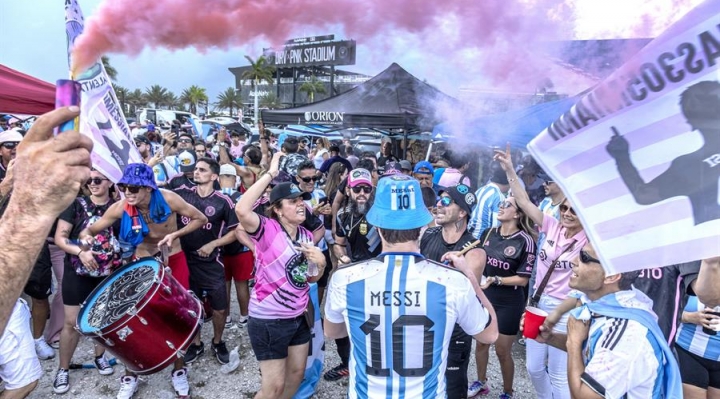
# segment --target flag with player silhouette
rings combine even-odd
[[[114,182],[119,180],[125,167],[129,163],[137,163],[142,162],[142,158],[136,148],[124,115],[103,64],[99,60],[87,70],[71,72],[71,78],[80,82],[82,86],[80,126],[80,131],[93,139],[94,147],[91,156],[93,167]],[[67,37],[68,65],[70,65],[70,55],[76,38],[83,33],[84,25],[84,17],[77,0],[65,0],[65,25]]]
[[[561,186],[578,214],[591,241],[598,249],[603,266],[609,274],[674,264],[720,255],[720,74],[717,66],[720,61],[720,0],[708,0],[691,11],[586,95],[531,142],[527,147],[540,164]]]

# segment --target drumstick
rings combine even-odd
[[[458,252],[458,256],[463,256],[470,250],[474,248],[478,245],[482,243],[482,239],[479,239],[475,241],[468,245],[460,251]],[[444,263],[445,265],[449,265],[450,261],[445,259]]]
[[[93,363],[85,363],[81,364],[75,363],[71,363],[69,367],[69,369],[92,369],[96,368],[95,364]],[[117,362],[115,358],[113,358],[108,361],[111,366],[116,366]]]

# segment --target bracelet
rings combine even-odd
[[[502,279],[501,277],[497,276],[495,276],[494,279],[494,285],[499,286],[501,286],[503,284]]]
[[[77,253],[76,257],[79,257],[80,255],[84,250],[83,249],[79,249],[81,250]]]

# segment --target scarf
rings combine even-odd
[[[608,317],[626,319],[635,321],[646,327],[655,341],[655,345],[662,350],[664,359],[663,368],[663,388],[664,398],[682,398],[682,386],[679,368],[673,353],[669,347],[665,338],[657,323],[656,316],[648,310],[637,307],[630,307],[618,301],[617,297],[622,291],[604,296],[595,301],[590,301],[583,296],[583,305],[572,310],[570,314],[578,320],[586,321],[591,319],[592,313]],[[651,308],[651,300],[643,293],[633,288],[633,292],[638,300],[650,303],[649,308]]]
[[[136,247],[142,242],[149,232],[149,228],[143,217],[139,213],[136,207],[126,203],[121,221],[120,234],[120,240],[133,246]],[[166,221],[172,213],[172,211],[159,190],[152,190],[149,207],[151,220],[155,223],[162,223]]]

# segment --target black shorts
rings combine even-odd
[[[65,260],[62,284],[62,292],[63,304],[67,306],[77,306],[81,305],[98,285],[103,282],[106,277],[94,277],[77,275],[74,268],[70,264],[68,259],[66,256]]]
[[[258,361],[284,359],[288,357],[288,347],[291,346],[303,345],[309,343],[312,337],[311,332],[303,315],[290,319],[262,319],[250,317],[247,324],[248,332],[252,348]]]
[[[227,309],[227,295],[226,286],[224,281],[220,284],[213,287],[203,287],[195,282],[191,276],[190,283],[190,288],[201,301],[208,304],[212,310],[219,311],[223,311]]]
[[[46,242],[43,246],[24,289],[24,293],[35,299],[45,299],[49,297],[51,293],[52,281],[52,262],[48,243]]]
[[[678,359],[682,383],[698,387],[706,390],[710,387],[720,390],[720,362],[707,359],[696,355],[682,348],[676,342],[675,347],[678,355]]]
[[[499,333],[505,335],[513,336],[518,334],[520,320],[526,306],[524,291],[521,287],[512,288],[508,287],[499,287],[491,286],[485,290],[485,294],[493,306],[496,313]]]
[[[322,277],[317,281],[317,285],[320,287],[326,287],[328,283],[329,278],[332,268],[332,264],[329,250],[324,250],[323,253],[325,257],[326,262],[326,266],[324,269]]]
[[[466,399],[467,395],[468,379],[467,372],[471,355],[472,343],[472,337],[465,333],[459,325],[455,323],[448,349],[447,365],[445,370],[447,399]]]

